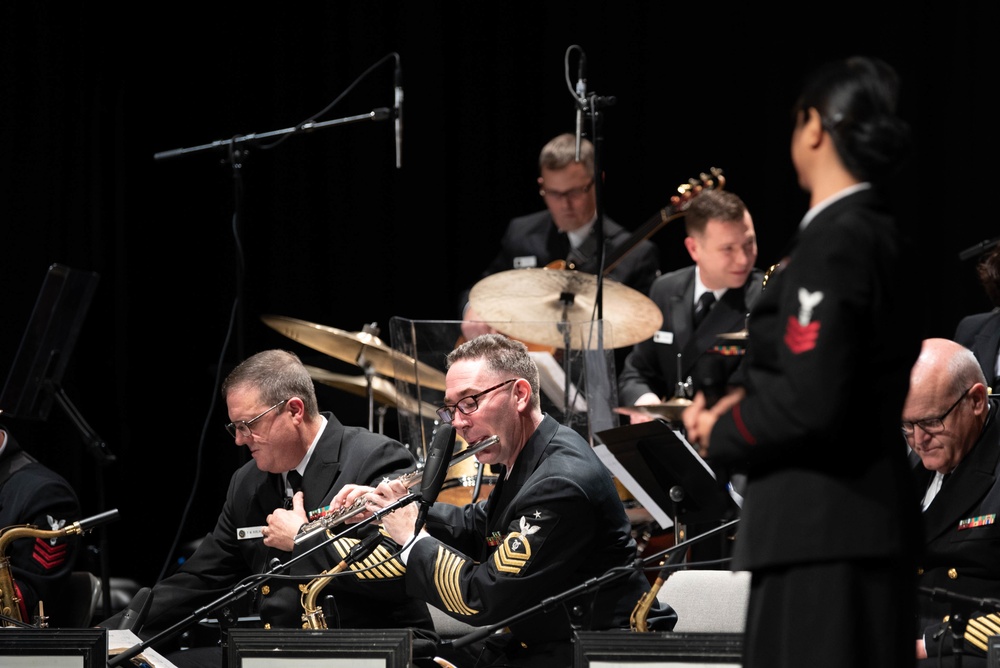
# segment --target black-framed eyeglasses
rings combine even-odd
[[[939,417],[929,418],[913,422],[902,421],[901,426],[901,430],[905,436],[912,436],[918,425],[926,434],[936,434],[944,431],[944,420],[961,402],[966,397],[968,393],[974,386],[971,386],[963,392],[952,406]]]
[[[226,429],[235,439],[238,433],[246,437],[253,435],[251,425],[272,411],[282,406],[289,400],[285,399],[272,406],[260,414],[248,420],[243,420],[227,423],[225,426]]]
[[[451,423],[455,414],[456,409],[464,415],[468,415],[477,411],[479,407],[478,403],[478,399],[483,396],[518,380],[518,378],[508,380],[480,392],[460,399],[456,404],[445,404],[438,408],[436,412],[443,423]]]
[[[547,190],[543,188],[539,188],[539,193],[543,198],[558,199],[564,198],[568,200],[575,200],[587,194],[594,185],[595,181],[593,177],[586,185],[561,192],[559,191]]]

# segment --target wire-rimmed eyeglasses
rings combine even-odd
[[[456,409],[464,415],[468,415],[477,411],[479,407],[478,403],[478,399],[483,396],[518,380],[518,378],[508,380],[480,392],[460,399],[456,404],[445,404],[438,408],[436,412],[443,423],[451,423],[454,417]]]
[[[901,424],[901,431],[906,436],[913,436],[915,427],[919,426],[926,434],[936,434],[944,431],[944,420],[962,401],[974,386],[971,386],[963,392],[952,406],[940,416],[911,422],[903,421]]]
[[[539,193],[542,197],[556,200],[560,199],[575,200],[587,194],[594,185],[595,181],[593,177],[586,185],[570,189],[566,191],[559,191],[547,190],[544,188],[539,188]]]
[[[238,433],[245,437],[252,436],[253,432],[251,428],[251,425],[272,411],[282,406],[289,400],[285,399],[272,406],[260,414],[248,420],[240,420],[228,423],[225,426],[226,429],[235,439]]]

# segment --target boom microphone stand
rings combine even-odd
[[[497,630],[542,612],[547,612],[588,591],[595,591],[602,586],[631,575],[636,569],[641,570],[677,552],[685,553],[692,544],[716,535],[727,530],[739,522],[738,518],[681,543],[677,544],[647,558],[639,559],[630,567],[620,567],[613,569],[598,577],[592,578],[562,593],[545,599],[538,604],[522,611],[500,622],[479,628],[461,637],[442,643],[458,648],[487,637]],[[667,563],[661,571],[659,580],[666,580],[665,572],[671,571],[677,568],[673,563]],[[567,610],[567,614],[572,620],[572,616]],[[667,562],[672,562],[668,557]]]
[[[157,643],[171,639],[209,614],[228,604],[236,601],[250,592],[252,588],[267,581],[273,576],[284,571],[300,560],[321,548],[341,538],[346,534],[378,521],[387,514],[420,498],[419,493],[409,493],[375,512],[372,516],[356,523],[339,534],[331,536],[286,562],[276,564],[272,562],[271,568],[264,573],[247,578],[227,593],[198,609],[170,627],[146,640],[136,644],[111,658],[108,662],[108,668],[124,664],[143,650]],[[227,644],[224,639],[223,643],[224,653]]]

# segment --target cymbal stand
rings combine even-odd
[[[379,425],[378,432],[380,435],[384,435],[384,428],[385,416],[389,407],[382,405],[380,405],[377,410],[378,412],[378,423]],[[371,393],[371,389],[369,389],[369,393]]]
[[[356,359],[356,363],[363,371],[366,382],[366,394],[368,402],[368,427],[369,431],[374,431],[374,399],[373,380],[375,373],[374,367],[365,357],[363,348],[359,353]]]
[[[570,397],[571,379],[571,357],[570,352],[572,344],[571,339],[571,327],[567,319],[568,311],[575,301],[575,295],[570,292],[561,292],[559,299],[563,309],[562,318],[557,327],[563,336],[564,394],[564,424],[571,426],[570,410],[572,405]]]
[[[692,381],[690,376],[686,379],[682,379],[682,353],[677,353],[677,380],[675,387],[674,399],[689,399],[688,393],[692,385]]]
[[[362,345],[355,362],[363,371],[366,382],[366,393],[368,401],[368,430],[374,432],[374,399],[373,380],[375,373],[374,366],[366,359],[364,351],[364,347]],[[363,325],[362,332],[377,337],[379,333],[379,329],[374,323]],[[380,426],[379,433],[382,434],[382,428],[384,415],[380,413]]]

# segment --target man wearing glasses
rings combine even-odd
[[[581,139],[580,158],[577,162],[575,133],[557,135],[542,148],[539,158],[540,175],[536,181],[546,209],[515,218],[509,222],[501,241],[500,249],[481,275],[480,280],[497,273],[513,269],[554,266],[595,274],[600,270],[601,248],[595,233],[597,202],[595,183],[595,152],[593,144],[585,139]],[[660,273],[659,247],[645,239],[626,254],[607,276],[646,295],[653,281]],[[459,296],[459,307],[463,322],[462,333],[466,340],[492,330],[468,304],[470,287]],[[631,233],[604,214],[603,228],[606,256],[629,239]]]
[[[439,647],[438,655],[460,666],[572,666],[572,624],[584,630],[627,629],[631,613],[650,585],[636,565],[636,547],[625,512],[609,472],[584,437],[540,410],[538,371],[524,344],[499,334],[485,334],[463,344],[448,355],[445,398],[438,415],[472,444],[496,434],[500,442],[476,453],[477,460],[501,469],[496,486],[485,501],[459,506],[435,502],[429,510],[426,523],[414,536],[419,511],[412,503],[382,516],[385,529],[404,549],[407,591],[459,620],[475,626],[507,627],[505,631],[461,648]],[[349,506],[361,497],[368,501],[367,510],[353,519],[369,516],[408,493],[397,480],[376,487],[347,486],[334,498],[334,507]],[[621,577],[520,619],[512,619],[547,600],[619,568]],[[666,606],[655,613],[669,631],[677,616]]]
[[[907,444],[921,460],[913,469],[923,519],[925,547],[918,561],[921,592],[918,598],[921,634],[917,639],[917,657],[929,666],[936,666],[939,653],[950,654],[962,635],[962,668],[986,667],[987,636],[1000,634],[1000,621],[995,608],[977,610],[966,601],[988,598],[1000,599],[1000,427],[996,418],[998,401],[988,395],[986,381],[976,356],[969,350],[952,340],[935,338],[923,341],[920,355],[912,369],[909,392],[904,406],[901,429]],[[993,618],[982,616],[969,618],[974,612],[983,615],[994,613]],[[930,596],[925,590],[937,590]]]
[[[145,641],[244,583],[249,592],[226,608],[242,617],[258,615],[267,627],[303,628],[303,610],[300,587],[339,563],[359,540],[335,527],[329,531],[339,537],[323,548],[314,549],[326,536],[296,546],[294,539],[301,526],[328,507],[334,494],[347,483],[373,484],[414,470],[417,462],[400,442],[359,427],[343,426],[331,412],[319,412],[312,378],[295,353],[268,349],[245,360],[232,371],[221,387],[231,422],[224,426],[237,446],[247,448],[252,459],[233,474],[218,523],[176,573],[157,583],[152,591],[152,604],[140,635]],[[327,627],[364,628],[410,627],[430,630],[434,629],[426,604],[406,595],[400,571],[388,569],[331,579],[320,600],[333,593],[337,619],[325,619]],[[170,653],[170,660],[179,667],[221,666],[221,652],[217,646]],[[277,575],[299,575],[299,579],[275,578],[248,580],[311,550],[310,554]],[[388,540],[374,552],[387,562],[396,548]],[[222,610],[209,615],[223,617]]]

